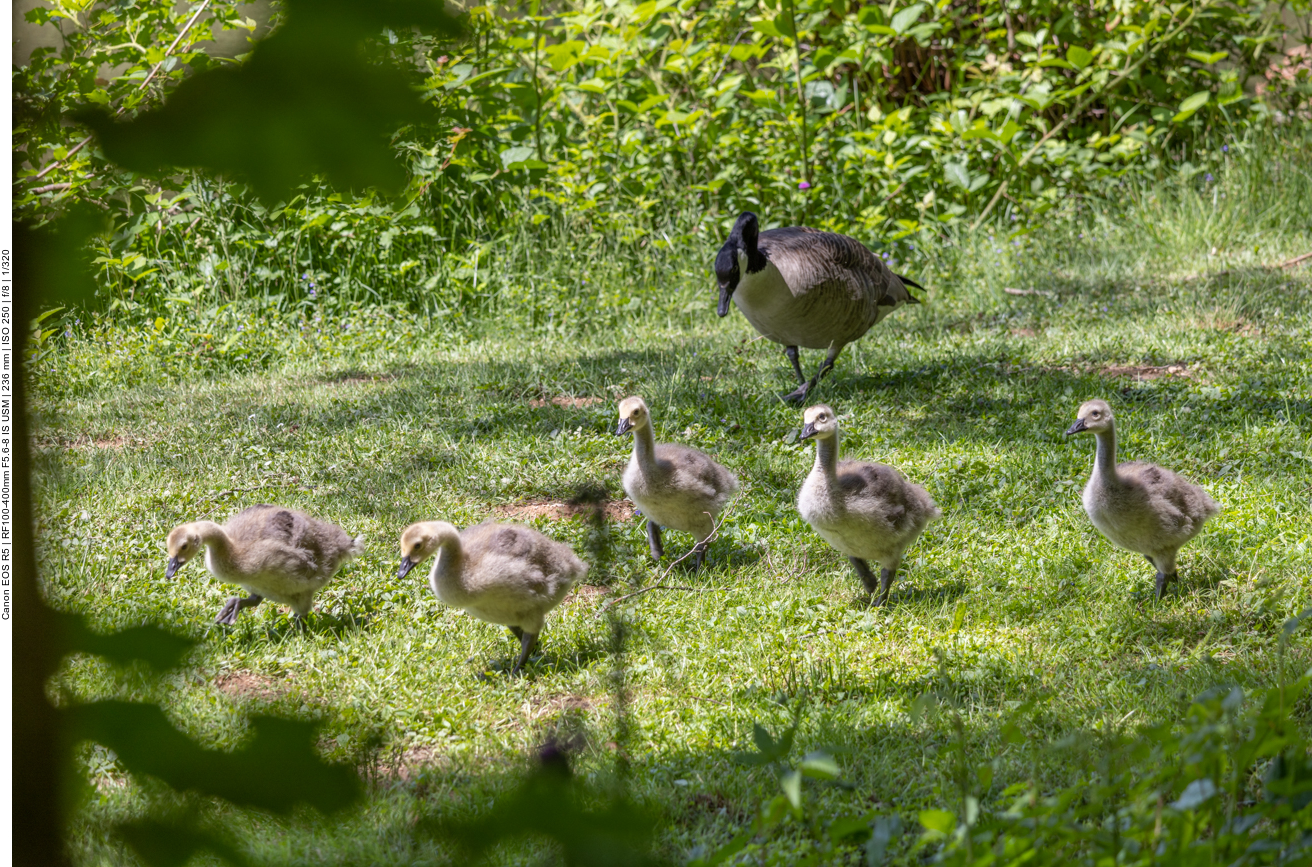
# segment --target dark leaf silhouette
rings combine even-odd
[[[201,168],[242,177],[268,202],[283,198],[295,185],[319,171],[337,188],[377,187],[394,191],[405,183],[405,173],[388,140],[403,125],[433,121],[436,117],[411,85],[411,77],[364,44],[367,38],[380,36],[383,27],[425,27],[455,34],[457,23],[435,2],[350,3],[345,0],[297,0],[288,4],[287,23],[255,47],[248,61],[240,66],[205,69],[178,85],[162,106],[120,123],[103,108],[85,108],[76,117],[93,129],[107,157],[127,169],[150,174],[170,172],[179,167]]]
[[[195,644],[193,640],[170,633],[156,626],[142,626],[127,629],[111,635],[101,635],[90,630],[81,616],[57,612],[51,615],[63,633],[66,651],[98,654],[119,665],[127,665],[139,660],[157,670],[165,670],[176,666]]]
[[[254,736],[250,744],[234,754],[200,748],[172,726],[158,706],[117,701],[103,701],[70,708],[63,712],[68,734],[73,740],[89,739],[110,748],[129,771],[156,777],[178,790],[189,790],[220,797],[238,805],[262,808],[285,814],[300,802],[327,812],[343,809],[358,797],[361,784],[350,768],[325,764],[312,749],[314,725],[264,716],[252,717]]]
[[[543,761],[516,790],[498,800],[495,806],[479,819],[467,822],[439,824],[437,834],[458,845],[472,858],[479,859],[501,841],[526,836],[538,836],[552,839],[560,845],[565,863],[579,867],[634,867],[660,863],[650,855],[654,821],[649,815],[623,798],[608,798],[600,809],[592,810],[581,805],[586,793],[573,776],[563,755],[548,747]]]
[[[212,852],[237,865],[246,865],[251,863],[231,846],[215,836],[183,825],[148,819],[116,826],[115,832],[128,843],[142,861],[150,867],[181,867],[189,862],[193,856],[202,852]]]

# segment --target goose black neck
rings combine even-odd
[[[766,255],[759,249],[759,222],[757,216],[751,212],[744,212],[738,219],[731,234],[731,240],[737,240],[738,244],[747,256],[747,273],[755,273],[764,268],[767,263]]]

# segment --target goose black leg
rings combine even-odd
[[[804,384],[806,379],[800,367],[799,354],[799,350],[797,346],[786,346],[784,351],[792,366],[797,377],[798,382]]]
[[[520,632],[521,652],[511,672],[511,677],[519,675],[523,665],[527,659],[532,648],[538,636],[518,630]],[[511,628],[514,631],[519,628]]]
[[[853,567],[868,593],[872,595],[879,591],[879,586],[873,573],[865,560],[859,558],[851,557],[849,559]]]
[[[664,553],[660,526],[648,519],[647,526],[647,533],[651,553],[654,559],[658,561],[662,558]]]
[[[1155,599],[1160,602],[1166,591],[1167,584],[1171,580],[1171,576],[1169,576],[1159,570],[1155,576]]]
[[[509,629],[515,637],[517,639],[522,641],[523,631],[521,627],[515,626],[510,626]]]
[[[234,625],[241,610],[255,607],[263,601],[263,597],[252,592],[248,597],[230,597],[215,619],[215,623],[226,625]]]
[[[818,383],[823,376],[833,369],[837,358],[841,352],[842,346],[830,349],[824,361],[813,378],[809,381],[805,381],[795,390],[784,397],[785,402],[800,403],[804,401],[807,395]],[[801,377],[800,366],[796,367],[800,379]],[[795,354],[790,356],[791,360]]]

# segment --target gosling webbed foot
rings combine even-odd
[[[512,677],[520,675],[522,667],[527,659],[536,641],[537,636],[520,630],[521,651],[517,660],[510,673]]]
[[[1167,585],[1172,578],[1158,570],[1155,576],[1155,600],[1160,601],[1163,597],[1166,591]]]
[[[664,555],[664,551],[661,531],[661,527],[649,519],[647,523],[647,533],[651,555],[655,561],[660,561]]]
[[[230,597],[216,617],[214,622],[223,625],[234,625],[241,610],[257,606],[264,599],[260,595],[252,593],[247,597]]]

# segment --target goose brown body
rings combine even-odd
[[[299,618],[312,609],[314,595],[330,580],[343,564],[363,551],[363,537],[355,538],[336,525],[287,508],[263,504],[247,508],[222,525],[206,520],[177,526],[168,538],[169,561],[168,578],[204,547],[206,567],[217,579],[244,587],[251,596],[230,598],[215,621],[232,624],[240,610],[259,604],[265,598],[290,607]]]
[[[919,303],[906,287],[915,283],[892,272],[883,260],[853,237],[804,227],[789,227],[760,231],[757,215],[747,211],[740,216],[714,264],[720,288],[719,316],[727,315],[730,298],[759,333],[783,346],[802,386],[788,397],[800,400],[832,366],[843,347],[863,336],[873,326],[903,304]],[[809,382],[801,373],[797,347],[829,350],[825,363]]]
[[[1160,598],[1167,584],[1178,579],[1177,560],[1179,549],[1201,532],[1205,522],[1220,511],[1220,507],[1203,489],[1170,470],[1151,463],[1137,462],[1117,463],[1114,419],[1110,406],[1103,400],[1091,400],[1082,405],[1067,435],[1088,432],[1096,434],[1097,447],[1093,471],[1083,491],[1082,503],[1092,523],[1113,544],[1145,556],[1156,568],[1156,595]]]

